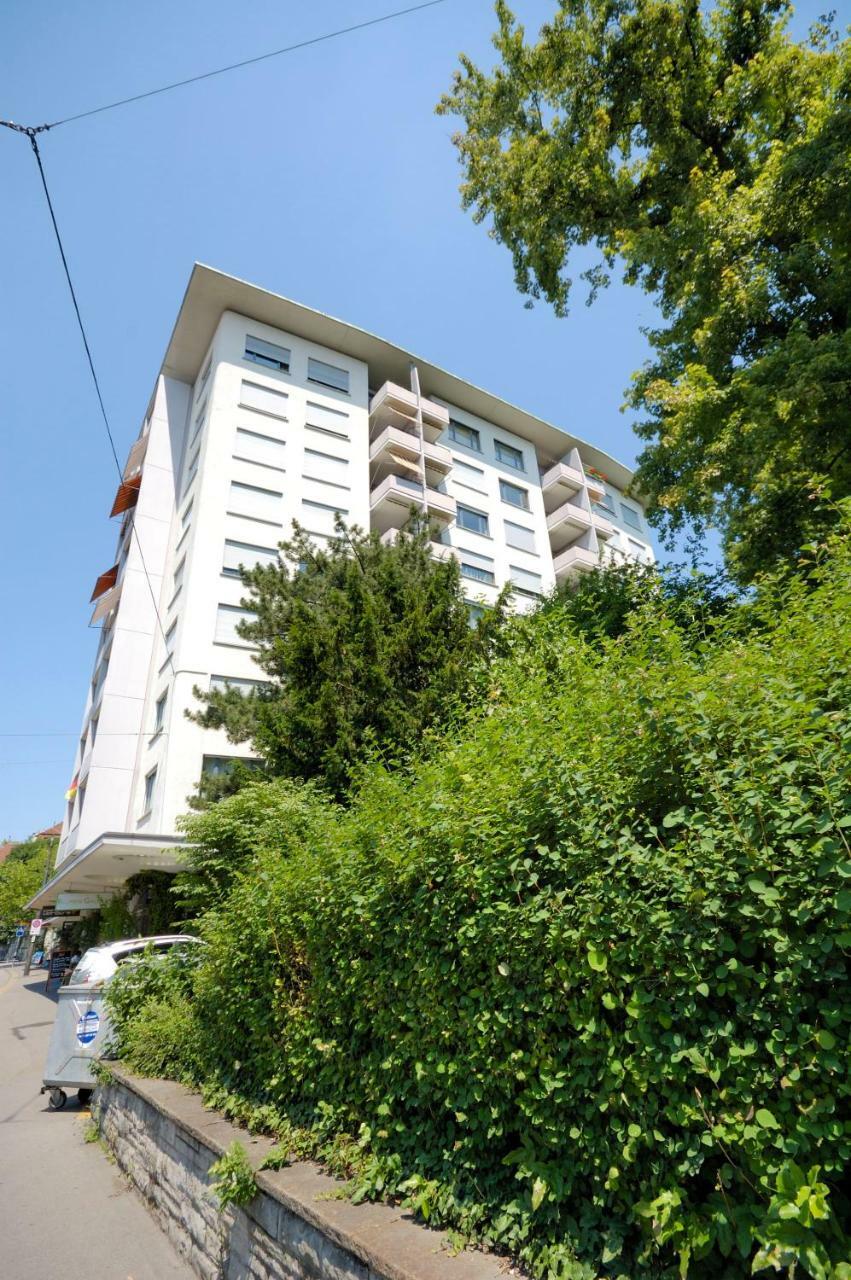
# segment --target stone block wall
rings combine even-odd
[[[257,1172],[258,1193],[248,1206],[221,1210],[209,1187],[209,1168],[235,1139],[243,1144],[256,1171],[272,1144],[269,1139],[254,1137],[205,1108],[198,1096],[174,1082],[138,1079],[113,1064],[113,1080],[97,1089],[93,1108],[102,1137],[178,1251],[203,1280],[506,1280],[505,1261],[475,1251],[452,1255],[445,1234],[427,1229],[401,1210],[387,1205],[355,1205],[334,1196],[341,1184],[311,1164],[299,1161],[279,1171]]]

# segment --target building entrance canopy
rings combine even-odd
[[[28,903],[28,909],[41,911],[47,906],[53,906],[61,894],[72,892],[112,896],[121,890],[128,879],[142,871],[157,870],[175,872],[181,869],[179,850],[186,843],[173,836],[146,836],[107,832],[85,849],[63,861],[55,874]]]

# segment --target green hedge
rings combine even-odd
[[[851,546],[841,539],[809,580],[762,586],[759,596],[722,620],[709,640],[688,637],[652,601],[640,607],[627,634],[592,649],[567,629],[556,606],[514,627],[511,653],[495,667],[491,696],[471,720],[410,772],[372,770],[349,811],[336,810],[312,792],[300,839],[265,840],[200,926],[210,946],[194,980],[187,1056],[177,1048],[169,1068],[261,1111],[266,1121],[352,1135],[360,1194],[407,1195],[425,1216],[511,1252],[539,1277],[741,1277],[762,1266],[847,1280],[851,1253],[848,958],[851,951],[851,722]],[[232,805],[292,805],[293,783],[260,784],[194,821],[201,865]]]

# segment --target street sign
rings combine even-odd
[[[30,936],[33,937],[37,936],[41,931],[44,921],[40,918],[36,918],[31,921],[30,928]]]
[[[25,927],[20,925],[16,927],[15,936],[19,938],[24,936],[25,932]]]

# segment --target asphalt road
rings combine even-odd
[[[45,995],[43,971],[23,979],[21,966],[0,967],[0,1275],[6,1280],[191,1280],[192,1273],[175,1252],[134,1191],[130,1190],[97,1143],[83,1140],[90,1114],[71,1093],[66,1109],[52,1113],[39,1091],[55,1006],[54,999]]]

